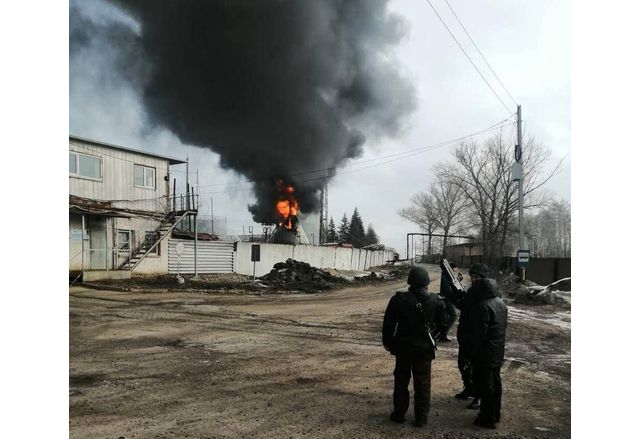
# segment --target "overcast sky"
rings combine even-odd
[[[555,160],[565,159],[562,172],[548,183],[548,188],[560,198],[570,201],[570,26],[568,1],[483,0],[462,2],[450,0],[451,5],[494,69],[522,108],[526,132],[551,149]],[[392,140],[368,141],[364,148],[364,155],[355,162],[422,147],[460,137],[486,128],[510,116],[480,77],[443,26],[426,0],[392,0],[390,8],[405,19],[409,26],[408,32],[395,51],[401,69],[412,78],[417,92],[417,106],[404,133]],[[209,198],[214,197],[214,214],[227,217],[228,233],[240,233],[243,226],[255,225],[246,207],[253,201],[248,183],[242,176],[219,168],[219,157],[211,151],[182,144],[174,134],[162,127],[146,127],[144,111],[138,92],[129,84],[115,80],[107,73],[111,53],[93,53],[90,59],[70,63],[70,134],[181,158],[189,158],[191,169],[198,169],[201,195],[207,215]],[[424,189],[433,178],[432,165],[449,158],[454,144],[419,155],[363,170],[344,169],[329,183],[329,214],[337,223],[345,211],[349,217],[357,205],[365,224],[372,223],[382,242],[404,252],[406,233],[419,231],[416,226],[398,216],[398,210],[409,205],[411,196]],[[515,112],[515,106],[488,70],[443,0],[431,0],[435,7],[505,103]],[[106,3],[95,1],[77,3],[96,20],[130,20]],[[307,236],[318,231],[308,224]]]

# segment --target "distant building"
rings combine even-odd
[[[474,243],[465,243],[447,246],[446,249],[446,256],[448,261],[457,263],[460,266],[469,265],[472,258],[472,256],[483,256],[483,244],[479,241]]]
[[[197,212],[197,196],[184,194],[174,196],[170,191],[172,166],[185,164],[186,161],[69,135],[69,272],[84,272],[87,280],[108,277],[129,277],[132,271],[145,274],[160,274],[168,272],[168,239],[178,222]]]

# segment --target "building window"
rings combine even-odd
[[[102,159],[99,157],[73,152],[69,152],[69,171],[70,175],[99,180],[102,180]]]
[[[156,242],[156,241],[158,237],[158,233],[154,231],[148,231],[146,232],[145,233],[145,243],[149,246]],[[160,255],[159,248],[160,250],[160,244],[158,244],[154,249],[149,252],[149,255],[156,255],[156,256]]]
[[[155,168],[145,166],[134,164],[134,176],[135,180],[134,184],[136,188],[137,187],[152,189],[156,188]]]
[[[131,251],[131,234],[132,234],[130,230],[126,230],[118,229],[117,234],[117,242],[116,244],[118,251],[127,252]]]

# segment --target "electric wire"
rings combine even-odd
[[[448,0],[445,1],[447,5],[466,34],[494,76],[511,99],[516,106],[519,105],[515,99],[498,76],[471,36],[462,22],[458,16],[453,9]]]
[[[412,157],[482,134],[509,126],[514,123],[511,119],[516,113],[512,113],[509,117],[482,130],[463,136],[445,141],[409,150],[370,159],[358,161],[341,167],[340,169],[347,169],[342,172],[336,173],[332,177],[356,172],[391,163],[400,160]],[[206,185],[197,185],[198,195],[233,194],[231,193],[249,192],[254,190],[253,184],[262,181],[272,181],[280,176],[272,176],[263,178],[251,180],[249,188],[243,184],[229,185],[226,183],[218,183]],[[92,152],[128,162],[136,164],[136,162],[120,157],[83,145],[76,144],[76,146]],[[289,175],[291,177],[305,175],[311,175],[336,169],[336,167],[332,167],[294,173]],[[237,187],[240,189],[219,191],[199,192],[202,187],[214,187],[215,186]],[[325,174],[302,180],[296,181],[296,184],[305,183],[325,179]],[[122,201],[149,201],[167,198],[166,196],[161,196]],[[372,164],[361,167],[363,164],[372,163]]]
[[[513,122],[508,124],[497,125],[470,135],[461,137],[447,141],[421,148],[418,152],[414,150],[412,154],[394,158],[389,160],[355,169],[351,169],[337,173],[333,176],[337,176],[368,169],[411,157],[422,154],[429,151],[446,146],[452,143],[460,141],[486,132],[504,128],[513,124]],[[227,194],[253,191],[254,187],[243,187],[239,185],[234,185],[241,188],[240,189],[208,192],[200,192],[199,195],[220,194]],[[297,181],[297,184],[310,182],[327,178],[324,176],[315,177]]]
[[[427,1],[443,25],[447,30],[460,49],[490,89],[496,97],[502,104],[509,113],[511,110],[500,97],[476,65],[462,46],[451,30],[437,11],[433,5],[430,0]]]
[[[504,125],[510,125],[514,122],[510,121],[515,113],[509,117],[486,128],[480,131],[453,139],[425,146],[387,155],[364,160],[361,160],[341,166],[340,169],[356,167],[366,163],[375,162],[395,157],[398,157],[397,160],[413,156],[456,142],[490,131],[494,130]],[[310,174],[323,173],[337,169],[337,167],[324,168],[288,174],[288,177],[293,177]],[[272,181],[280,176],[271,175],[273,176],[264,177],[256,179],[252,179],[252,182]],[[199,188],[219,186],[224,186],[228,184],[224,183],[213,183],[215,184],[198,185]],[[324,174],[316,178],[321,179],[326,177]],[[383,163],[388,163],[397,159],[392,160]]]

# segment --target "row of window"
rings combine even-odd
[[[70,175],[98,180],[102,180],[102,159],[99,157],[73,152],[69,152],[69,171]],[[156,189],[156,168],[134,164],[134,186],[139,188]]]

